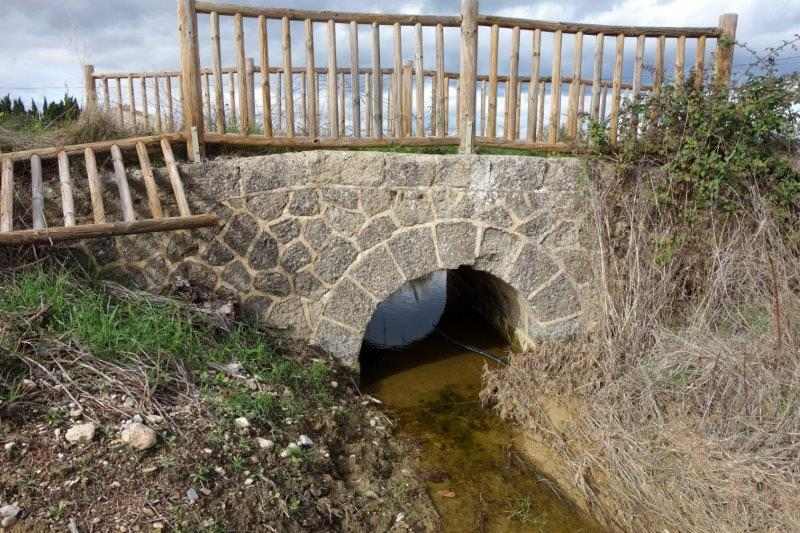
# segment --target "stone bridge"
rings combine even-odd
[[[574,158],[545,158],[510,156],[464,156],[406,155],[371,152],[312,151],[185,164],[181,169],[194,213],[212,210],[224,221],[218,228],[162,235],[134,236],[83,243],[101,269],[124,274],[145,288],[162,291],[181,284],[236,300],[247,311],[269,326],[286,330],[293,336],[311,341],[356,367],[363,335],[376,306],[406,282],[440,270],[459,268],[468,275],[484,272],[468,285],[485,289],[481,295],[488,314],[522,349],[540,337],[565,336],[589,325],[591,263],[586,201],[579,185],[588,173],[585,161]],[[137,209],[147,209],[143,187],[139,184]]]

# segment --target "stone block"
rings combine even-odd
[[[362,189],[360,193],[361,199],[361,205],[362,209],[367,216],[373,216],[389,209],[393,204],[396,192],[388,189],[380,188],[370,188],[368,189]]]
[[[479,255],[475,262],[475,267],[480,270],[486,271],[504,279],[507,274],[510,264],[516,255],[521,243],[521,238],[517,235],[503,230],[492,228],[488,228],[484,231],[480,248]]]
[[[363,250],[367,250],[389,238],[397,228],[396,224],[387,214],[376,218],[368,222],[366,226],[358,233],[357,238],[359,246]]]
[[[382,301],[402,286],[405,280],[394,261],[386,246],[378,246],[367,252],[363,253],[350,271],[349,276],[369,291],[376,300]]]
[[[318,346],[338,359],[344,364],[352,368],[357,366],[362,340],[360,334],[356,332],[324,318],[320,320],[314,341]]]
[[[297,338],[307,337],[310,333],[310,328],[307,321],[304,308],[300,297],[290,297],[283,300],[274,302],[269,312],[268,321],[271,326],[289,331],[291,335]]]
[[[395,234],[388,242],[389,248],[392,254],[407,280],[412,280],[439,270],[436,257],[436,251],[434,243],[433,229],[429,227],[420,227],[405,230]]]
[[[312,177],[317,183],[326,185],[331,184],[348,185],[362,187],[376,187],[382,185],[384,172],[384,158],[385,154],[376,152],[318,151],[317,173]]]
[[[491,160],[491,170],[489,179],[484,183],[475,184],[472,186],[488,188],[494,191],[513,191],[526,192],[541,188],[549,171],[549,159],[530,157],[506,156],[493,156]]]
[[[323,313],[324,316],[360,331],[369,321],[376,305],[372,297],[348,278],[343,278],[331,291]]]
[[[300,235],[300,224],[297,219],[291,218],[271,224],[268,228],[271,234],[276,238],[279,243],[284,244],[289,242],[296,238]]]
[[[224,268],[221,274],[221,281],[241,293],[245,293],[250,291],[252,283],[252,277],[244,265],[239,260],[230,264]]]
[[[366,220],[365,216],[359,212],[351,211],[335,206],[329,206],[325,212],[325,216],[331,228],[343,235],[347,237],[353,237],[363,225]]]
[[[318,254],[315,268],[317,274],[325,283],[332,284],[336,283],[357,257],[357,252],[355,246],[347,240],[337,237],[335,237],[328,241]]]
[[[281,217],[288,203],[290,195],[288,191],[275,191],[273,192],[262,193],[250,196],[246,199],[246,206],[249,212],[261,220],[267,222],[272,221]]]
[[[431,201],[429,197],[425,192],[419,191],[402,191],[398,193],[394,209],[394,213],[397,219],[402,226],[413,226],[428,223],[433,220],[433,209]]]
[[[258,226],[256,220],[248,214],[241,213],[235,215],[230,219],[223,237],[224,242],[235,252],[242,257],[246,256],[251,245],[258,232]]]
[[[283,252],[280,261],[280,263],[284,270],[289,273],[295,273],[312,262],[312,253],[305,244],[299,241],[295,241]]]
[[[259,291],[272,296],[285,297],[291,294],[291,286],[289,278],[286,274],[276,271],[260,273],[254,281],[254,287]]]
[[[394,187],[430,187],[433,183],[436,175],[438,163],[437,156],[427,155],[417,155],[410,157],[405,155],[385,154],[384,179],[385,186]]]
[[[548,255],[538,246],[529,242],[522,249],[518,257],[511,266],[508,275],[511,285],[521,292],[522,296],[525,297],[540,287],[553,277],[558,271],[558,267]]]
[[[324,202],[337,207],[352,210],[358,209],[359,203],[359,197],[358,190],[353,188],[335,187],[326,187],[321,189],[322,198]]]
[[[455,269],[461,266],[474,264],[476,251],[477,229],[473,224],[466,222],[454,222],[450,223],[441,223],[436,225],[435,229],[438,249],[443,268],[448,269]]]
[[[304,189],[293,191],[288,207],[289,213],[295,216],[312,216],[320,213],[320,207],[319,192],[315,189]]]
[[[580,311],[580,305],[578,295],[575,289],[565,274],[562,274],[550,283],[538,291],[529,299],[533,316],[537,318],[539,322],[549,322],[576,314]]]
[[[223,266],[234,260],[236,256],[230,248],[225,244],[215,239],[208,244],[202,255],[203,259],[211,266]]]
[[[278,264],[279,250],[277,241],[267,232],[262,232],[255,240],[249,256],[249,262],[252,269],[260,271],[273,269]]]

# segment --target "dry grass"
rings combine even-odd
[[[750,208],[733,217],[712,217],[691,229],[685,244],[666,244],[659,236],[677,233],[668,218],[646,208],[647,185],[618,197],[619,188],[611,186],[595,195],[597,236],[603,260],[598,277],[605,312],[603,332],[568,346],[543,346],[537,353],[515,357],[509,367],[490,375],[486,396],[496,400],[501,413],[546,436],[570,463],[578,487],[597,505],[599,488],[616,509],[605,509],[606,521],[621,530],[656,532],[800,532],[800,257],[754,191]],[[548,420],[542,402],[543,398],[576,399],[585,406],[567,429]]]

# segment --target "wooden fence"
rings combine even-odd
[[[469,154],[475,145],[496,144],[535,148],[562,148],[578,141],[585,132],[586,118],[607,122],[611,142],[617,139],[618,120],[624,101],[637,99],[647,91],[659,92],[666,83],[703,85],[708,78],[707,58],[714,56],[713,83],[723,86],[730,82],[737,15],[721,15],[718,26],[689,28],[617,26],[553,22],[480,15],[477,0],[462,0],[460,16],[437,16],[332,12],[258,7],[191,0],[177,0],[182,67],[176,72],[97,74],[87,67],[87,102],[116,112],[121,119],[153,126],[159,131],[182,131],[191,144],[189,154],[202,153],[205,142],[289,146],[355,146],[401,144],[457,144]],[[270,53],[271,35],[279,35],[280,53],[277,61]],[[433,58],[425,58],[425,39],[433,39]],[[180,84],[179,100],[173,100],[173,80]],[[346,50],[337,50],[342,32],[346,33]],[[447,59],[459,58],[456,68],[445,69]],[[694,52],[694,62],[687,64],[687,49]],[[134,92],[138,81],[139,90],[138,115]],[[613,61],[607,61],[605,51],[613,49]],[[123,87],[127,89],[128,104],[124,103]],[[488,57],[478,57],[478,51],[488,51]]]

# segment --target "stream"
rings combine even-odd
[[[445,301],[446,278],[442,275],[423,279],[403,288],[379,306],[370,326],[361,356],[362,382],[367,392],[380,399],[394,416],[400,434],[420,445],[423,476],[430,495],[442,519],[445,532],[540,532],[555,533],[602,532],[602,528],[587,518],[570,502],[558,493],[553,483],[537,472],[512,444],[517,431],[488,408],[483,407],[478,399],[484,368],[497,363],[475,351],[505,357],[508,344],[482,320],[466,311],[466,306]]]

